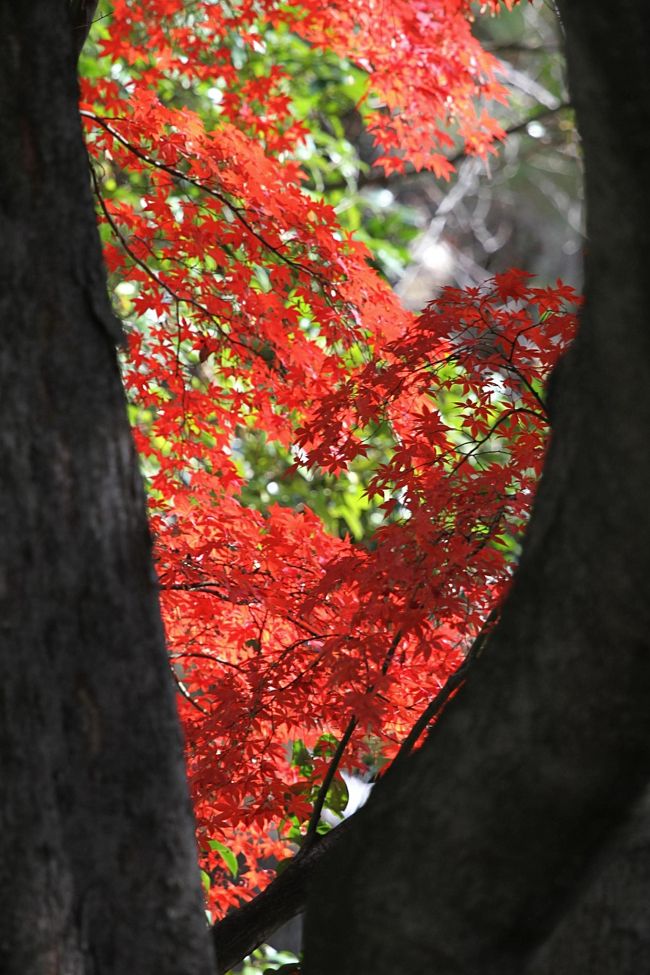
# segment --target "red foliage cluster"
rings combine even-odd
[[[389,424],[396,442],[391,460],[377,470],[371,489],[385,497],[384,508],[400,507],[403,516],[376,531],[371,549],[327,535],[314,514],[275,507],[265,517],[242,507],[233,497],[210,503],[215,481],[198,475],[186,497],[177,495],[155,522],[161,550],[161,583],[172,656],[183,664],[183,681],[194,703],[184,702],[183,711],[190,742],[190,765],[201,825],[232,845],[241,827],[258,830],[259,841],[281,813],[287,824],[308,819],[312,789],[323,779],[324,761],[313,761],[307,772],[291,766],[285,742],[300,739],[312,749],[324,731],[340,737],[353,714],[359,721],[347,751],[346,767],[363,768],[371,741],[380,742],[383,756],[390,759],[421,711],[458,664],[508,583],[512,562],[509,540],[520,536],[543,460],[547,423],[543,395],[544,379],[574,330],[575,316],[564,307],[576,298],[568,288],[539,289],[529,286],[523,272],[511,272],[472,292],[447,291],[377,357],[313,405],[297,438],[312,462],[338,469],[364,449],[363,435],[376,423]]]
[[[471,36],[469,4],[462,0],[360,0],[294,5],[266,0],[188,4],[178,0],[117,0],[101,52],[113,62],[112,76],[84,80],[82,98],[109,267],[135,290],[125,380],[135,412],[135,436],[147,470],[165,620],[188,744],[188,760],[204,865],[211,878],[210,905],[218,914],[265,883],[264,858],[286,855],[290,833],[307,823],[337,740],[356,718],[344,763],[347,768],[377,767],[394,754],[418,715],[458,664],[507,584],[513,554],[541,466],[546,429],[543,381],[575,328],[570,288],[534,289],[523,272],[513,271],[469,292],[446,290],[417,320],[406,312],[368,264],[366,249],[340,231],[334,211],[304,190],[295,153],[306,127],[292,112],[288,74],[280,65],[242,78],[233,59],[233,38],[252,49],[264,44],[264,30],[282,25],[315,45],[347,56],[368,72],[369,89],[383,106],[368,117],[388,168],[428,165],[446,176],[449,167],[441,153],[455,124],[469,151],[486,152],[498,128],[476,105],[476,97],[501,97],[492,77],[492,61]],[[296,463],[337,473],[360,455],[377,428],[390,435],[394,449],[369,486],[388,516],[368,546],[330,536],[314,513],[275,506],[262,515],[237,499],[243,478],[231,452],[238,431],[252,427],[296,450]],[[193,85],[213,85],[214,111],[208,119],[191,108]],[[138,188],[137,202],[119,190],[126,172]]]

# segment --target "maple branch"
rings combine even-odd
[[[204,593],[220,600],[226,602],[239,606],[246,605],[251,605],[251,600],[247,598],[243,597],[235,599],[228,595],[218,588],[216,584],[210,583],[175,583],[171,584],[158,584],[159,591],[180,591]]]
[[[485,435],[480,440],[470,440],[458,445],[456,450],[473,444],[472,448],[464,454],[451,471],[450,476],[456,474],[461,467],[474,455],[479,448],[489,441],[500,425],[514,415],[524,414],[529,415],[543,422],[547,422],[547,417],[527,407],[522,406],[504,410],[491,426]],[[428,462],[428,465],[422,464],[421,467],[428,466],[434,462]]]
[[[177,303],[183,302],[193,307],[212,321],[221,335],[236,344],[243,344],[249,351],[253,351],[245,343],[239,342],[231,335],[225,331],[213,314],[208,311],[206,307],[194,299],[180,296],[144,261],[136,255],[110,213],[102,194],[94,167],[91,164],[90,168],[94,191],[103,214],[113,232],[132,261],[166,293]]]
[[[316,835],[314,842],[300,850],[283,871],[254,899],[238,908],[213,925],[212,934],[217,960],[217,975],[222,975],[262,944],[283,924],[295,917],[304,908],[313,874],[321,861],[348,830],[354,817],[350,817],[324,835]]]
[[[548,421],[548,411],[547,404],[541,395],[537,392],[529,381],[521,371],[515,366],[510,363],[508,363],[504,368],[509,372],[515,375],[538,403],[543,412],[544,417],[547,423]]]
[[[131,260],[166,293],[176,302],[182,301],[195,306],[203,313],[209,314],[206,310],[191,299],[183,299],[152,270],[148,264],[136,255],[110,213],[100,190],[96,173],[94,168],[91,164],[90,169],[94,191],[103,214],[108,224]],[[218,329],[222,332],[221,328],[215,320]]]
[[[527,44],[511,41],[501,44],[482,41],[482,45],[485,50],[495,54],[500,54],[504,52],[511,53],[528,53],[532,54],[541,53],[553,53],[561,51],[561,46],[556,42],[544,42],[536,44]]]
[[[360,173],[357,182],[357,192],[368,186],[388,186],[409,179],[420,176],[427,172],[426,170],[418,170],[408,164],[402,172],[388,174],[380,167],[372,167],[368,172]],[[504,138],[517,134],[526,129],[531,122],[540,121],[551,117],[568,108],[572,107],[570,102],[564,101],[553,107],[546,107],[541,111],[533,113],[520,121],[508,126],[504,131]],[[324,189],[325,193],[347,188],[349,184],[347,180],[339,179],[325,185]],[[446,160],[455,166],[469,155],[464,147]]]
[[[389,774],[391,769],[402,763],[410,755],[418,741],[429,725],[441,712],[454,692],[464,684],[470,667],[483,651],[493,626],[498,616],[497,610],[493,610],[488,616],[478,635],[473,642],[462,663],[453,674],[449,677],[440,690],[424,710],[414,724],[401,745],[398,752],[386,774]]]
[[[192,697],[175,671],[173,666],[170,666],[170,669],[180,694],[186,700],[197,710],[205,716],[209,716],[209,712],[204,708]]]
[[[236,670],[241,673],[244,673],[244,668],[240,665],[234,662],[208,653],[190,652],[183,651],[169,654],[173,660],[182,660],[188,658],[192,658],[206,660]]]
[[[105,219],[126,253],[137,266],[166,293],[176,302],[177,306],[182,303],[194,308],[203,316],[213,323],[218,332],[223,339],[234,345],[239,346],[269,365],[264,355],[243,338],[237,339],[231,332],[227,332],[213,313],[195,299],[181,296],[172,288],[144,261],[136,255],[110,213],[100,189],[94,166],[89,166],[95,194]],[[284,376],[284,368],[280,362],[278,371]]]
[[[305,845],[311,845],[314,841],[317,834],[317,829],[326,797],[346,748],[358,723],[357,719],[353,714],[338,744],[320,788],[312,811],[305,836]]]
[[[305,837],[305,844],[310,845],[317,834],[317,829],[326,797],[346,748],[358,723],[358,719],[353,714],[338,744],[318,793],[308,825]],[[383,661],[380,673],[385,676],[403,635],[403,630],[399,629],[395,634]],[[371,694],[375,688],[374,684],[367,688],[367,693]]]
[[[305,905],[313,875],[323,859],[347,833],[354,818],[354,814],[323,835],[314,832],[309,840],[309,827],[302,847],[285,868],[266,888],[251,901],[241,906],[213,925],[212,935],[216,953],[218,975],[223,975],[272,935],[278,928],[301,912]],[[402,745],[391,767],[405,760],[430,721],[438,714],[454,691],[463,685],[469,668],[482,651],[496,615],[492,612],[458,670],[451,675],[435,698],[420,716]],[[403,634],[397,632],[382,664],[382,673],[386,673]],[[336,769],[334,759],[341,755],[349,739],[345,740],[349,728],[356,719],[352,718],[332,760],[328,774],[330,783]],[[317,821],[315,806],[310,823]],[[324,800],[326,792],[321,787],[320,794]]]
[[[165,173],[175,179],[183,181],[206,193],[228,208],[247,231],[265,248],[275,254],[278,259],[295,270],[301,271],[318,281],[323,288],[325,293],[327,288],[332,288],[332,283],[327,281],[319,272],[287,256],[277,247],[273,245],[252,225],[243,212],[243,208],[234,203],[226,194],[207,185],[195,178],[181,171],[150,156],[134,145],[122,136],[103,119],[99,116],[84,110],[80,110],[81,115],[94,121],[129,151],[144,163]]]

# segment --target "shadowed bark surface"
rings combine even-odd
[[[525,975],[575,975],[579,972],[587,972],[591,975],[613,975],[617,973],[640,973],[647,969],[650,956],[650,793],[646,792],[603,853],[593,864],[577,902],[570,907],[525,971]]]
[[[648,302],[650,239],[650,190],[646,171],[650,148],[650,22],[643,0],[628,0],[606,11],[583,0],[563,3],[571,88],[584,145],[588,220],[585,305],[580,336],[553,379],[554,434],[520,566],[500,624],[458,695],[419,754],[379,784],[355,825],[335,848],[314,885],[307,920],[307,972],[311,975],[382,975],[399,971],[493,975],[572,972],[625,975],[639,972],[639,944],[647,944],[650,921],[639,908],[649,873],[644,813],[632,812],[647,782],[650,763],[650,516],[647,499],[650,480],[650,340]],[[615,910],[627,900],[635,905],[635,949],[626,950],[616,933]],[[603,869],[617,878],[613,905],[604,894]],[[598,968],[590,965],[596,942],[600,945]]]
[[[194,975],[214,971],[202,904],[180,739],[159,614],[141,489],[114,350],[121,331],[109,308],[77,109],[75,66],[77,47],[67,0],[33,0],[24,4],[1,0],[0,20],[3,54],[0,60],[0,398],[2,403],[0,505],[3,539],[0,551],[0,878],[0,971],[5,975],[167,973]]]

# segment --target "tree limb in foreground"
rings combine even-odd
[[[217,960],[218,975],[223,975],[264,942],[283,924],[295,917],[305,907],[310,882],[316,866],[348,830],[353,820],[351,817],[298,853],[288,865],[272,882],[269,886],[250,902],[243,905],[215,924],[212,931]]]
[[[310,885],[315,869],[349,830],[354,817],[350,817],[325,835],[320,836],[311,831],[305,839],[305,845],[282,872],[255,898],[229,914],[213,926],[212,933],[217,956],[218,974],[222,975],[268,939],[280,926],[289,921],[305,908]],[[405,761],[421,736],[441,712],[451,697],[462,685],[473,662],[483,650],[493,622],[493,613],[474,642],[462,664],[449,678],[418,719],[403,744],[391,768]],[[392,774],[390,767],[385,776]]]

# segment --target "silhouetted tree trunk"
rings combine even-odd
[[[584,146],[588,221],[585,304],[580,335],[554,378],[552,392],[553,440],[519,569],[499,626],[458,695],[419,754],[379,783],[357,823],[334,849],[314,887],[307,922],[307,972],[312,975],[393,975],[397,972],[478,975],[639,975],[650,959],[650,847],[647,806],[641,797],[650,771],[650,185],[650,18],[643,0],[600,6],[586,0],[563,0],[570,84]]]
[[[0,401],[1,524],[0,571],[0,969],[3,975],[145,975],[199,975],[213,970],[199,883],[180,739],[159,614],[141,489],[114,351],[120,328],[109,309],[76,102],[75,60],[79,45],[67,0],[0,0]]]

